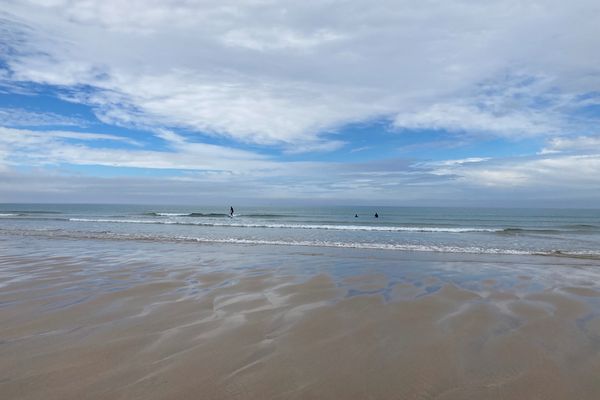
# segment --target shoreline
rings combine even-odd
[[[463,247],[440,245],[391,244],[373,243],[368,243],[308,241],[291,241],[252,239],[231,239],[205,238],[182,236],[158,236],[123,234],[112,232],[66,231],[62,233],[52,230],[47,231],[41,230],[10,230],[0,229],[0,236],[6,236],[8,240],[16,238],[37,238],[51,240],[94,241],[135,242],[212,245],[257,246],[269,247],[273,246],[284,247],[327,248],[349,250],[353,249],[358,250],[389,251],[411,253],[425,253],[494,256],[532,256],[583,259],[594,261],[600,261],[600,252],[574,250],[570,251],[560,250],[550,250],[546,251],[493,248]]]

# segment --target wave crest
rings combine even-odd
[[[430,232],[453,233],[478,232],[499,232],[503,230],[502,228],[486,228],[464,227],[430,227],[408,226],[383,226],[361,225],[340,225],[318,224],[267,224],[229,223],[219,223],[197,222],[166,220],[115,219],[110,219],[100,218],[96,219],[84,218],[70,218],[69,221],[78,222],[122,223],[135,224],[185,225],[212,227],[258,228],[277,229],[305,229],[328,230],[353,231],[405,232]]]

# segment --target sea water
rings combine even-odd
[[[394,251],[416,251],[493,254],[541,254],[600,258],[600,210],[580,209],[451,208],[391,207],[251,207],[235,206],[235,215],[229,216],[229,204],[217,207],[201,206],[22,204],[1,204],[0,209],[0,235],[13,237],[26,236],[67,239],[92,239],[203,243],[236,243],[240,244],[379,249]]]

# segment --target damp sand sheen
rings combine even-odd
[[[158,240],[154,238],[122,240],[117,237],[36,234],[31,227],[6,224],[0,235],[0,398],[5,399],[564,399],[600,399],[600,260],[590,256],[411,251],[386,249]]]

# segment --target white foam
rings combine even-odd
[[[0,217],[4,217],[19,216],[19,214],[9,213],[0,213]]]
[[[496,254],[527,255],[536,254],[529,251],[522,250],[489,248],[430,245],[396,244],[353,242],[312,241],[294,241],[272,240],[242,239],[236,238],[218,239],[180,236],[176,239],[187,241],[192,241],[210,243],[224,243],[239,244],[262,245],[275,245],[296,246],[319,247],[354,248],[361,249],[392,250],[430,252],[468,253],[475,254]]]
[[[160,213],[156,212],[158,213],[153,213],[154,215],[159,216],[165,216],[169,217],[176,216],[188,216],[191,214],[189,213]]]
[[[228,226],[239,227],[262,228],[276,228],[299,229],[337,230],[356,231],[370,231],[393,232],[441,232],[452,233],[475,232],[497,232],[503,229],[481,228],[473,228],[469,227],[461,228],[439,227],[417,227],[395,226],[381,226],[359,225],[339,225],[317,224],[241,224],[233,223],[231,224],[209,224],[212,226]]]
[[[304,229],[327,230],[354,231],[402,232],[429,232],[452,233],[479,232],[499,232],[503,230],[502,228],[485,228],[463,227],[459,228],[447,227],[434,227],[380,226],[358,225],[340,225],[318,224],[260,224],[226,223],[184,222],[171,220],[163,221],[152,220],[114,219],[99,219],[77,218],[70,218],[69,221],[80,222],[124,223],[156,224],[177,225],[191,225],[213,227],[261,228],[276,229]]]
[[[161,222],[149,220],[131,220],[109,219],[99,219],[77,218],[69,218],[69,221],[78,222],[95,222],[118,223],[127,223],[150,224],[161,224],[166,222]]]

